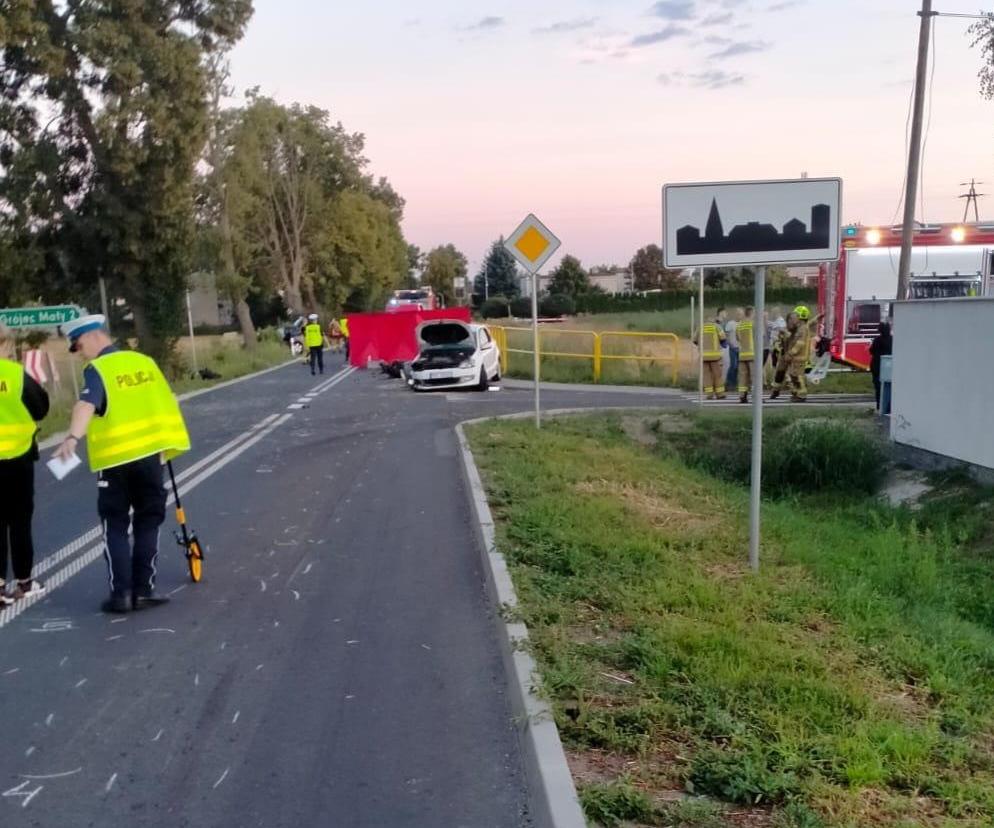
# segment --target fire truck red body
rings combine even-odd
[[[833,360],[867,370],[870,364],[869,346],[881,323],[891,317],[891,304],[896,300],[902,227],[847,226],[842,231],[842,254],[839,261],[821,265],[819,280],[819,310],[825,314],[825,335],[830,338]],[[991,276],[994,259],[994,224],[935,224],[917,226],[913,238],[909,299],[994,296],[994,281]]]

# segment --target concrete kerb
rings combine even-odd
[[[299,363],[299,358],[294,358],[283,363],[229,380],[204,388],[178,395],[177,399],[181,402],[253,379],[281,369],[292,364]],[[63,431],[52,435],[39,443],[37,448],[44,450],[57,446],[63,441],[68,432]]]

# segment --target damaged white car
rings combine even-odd
[[[500,381],[500,352],[489,330],[484,326],[453,320],[438,320],[422,323],[417,330],[419,356],[411,363],[408,381],[413,390],[435,390],[473,387],[486,391],[491,383]]]

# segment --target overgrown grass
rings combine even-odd
[[[217,337],[207,337],[198,350],[198,368],[207,368],[220,375],[218,379],[206,380],[192,376],[192,363],[187,354],[187,349],[181,350],[181,358],[186,366],[180,377],[171,382],[174,392],[179,394],[204,388],[285,362],[290,356],[285,345],[270,338],[263,338],[251,352],[241,347],[240,342],[222,340]],[[71,410],[75,401],[71,376],[65,376],[71,370],[76,370],[78,382],[81,377],[81,361],[75,359],[71,364],[67,359],[61,367],[62,379],[58,391],[50,390],[50,412],[40,425],[39,440],[63,431],[68,427]]]
[[[674,420],[660,427],[661,448],[649,451],[626,436],[623,418],[602,416],[549,422],[540,434],[523,422],[487,423],[470,430],[498,522],[500,547],[508,557],[547,693],[570,749],[624,757],[624,772],[582,792],[589,817],[602,821],[636,819],[647,825],[712,825],[726,822],[676,822],[660,793],[676,789],[706,796],[784,828],[899,826],[987,827],[994,822],[994,580],[990,536],[975,527],[969,547],[956,532],[957,507],[938,497],[913,518],[878,503],[828,488],[820,495],[798,495],[764,503],[763,571],[753,576],[744,566],[747,532],[747,489],[685,464],[672,438],[698,434],[698,422]],[[993,493],[974,491],[975,503],[989,510]]]

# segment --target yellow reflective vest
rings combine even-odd
[[[190,449],[190,439],[178,403],[158,365],[151,358],[137,352],[117,351],[98,357],[90,363],[102,378],[106,394],[106,409],[104,415],[93,419],[88,427],[87,446],[91,470],[97,471],[118,466],[160,453],[168,460]]]
[[[749,361],[755,359],[755,347],[754,324],[752,320],[745,320],[739,323],[736,330],[740,348],[739,359]]]
[[[722,356],[721,351],[721,343],[725,338],[725,333],[718,322],[704,324],[702,331],[701,344],[702,354],[704,361],[713,361],[720,360]]]
[[[315,322],[307,324],[304,331],[305,343],[308,348],[318,348],[322,346],[324,341],[323,333],[320,324]]]
[[[0,359],[0,460],[8,460],[20,457],[31,450],[37,427],[22,399],[24,384],[24,369],[19,363],[5,359]]]
[[[347,338],[350,336],[348,322],[347,318],[341,318],[339,321],[340,328],[343,335]]]

